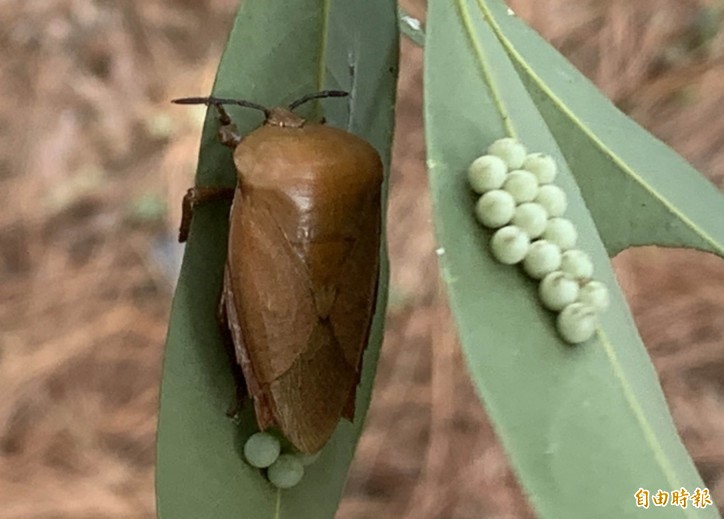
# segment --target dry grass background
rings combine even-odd
[[[172,97],[207,92],[236,4],[235,0],[148,0],[144,2],[106,2],[99,0],[3,0],[0,13],[0,391],[0,519],[150,518],[154,516],[153,473],[157,395],[171,285],[157,259],[166,253],[178,219],[178,203],[194,172],[200,127],[196,114],[167,104]],[[389,227],[393,287],[388,330],[368,423],[338,516],[345,519],[376,517],[443,518],[532,517],[465,373],[436,277],[434,248],[425,183],[420,81],[421,50],[404,41],[401,71]],[[537,0],[515,0],[512,6],[558,47],[626,111],[683,154],[721,188],[724,184],[724,33],[705,38],[714,0]],[[680,433],[720,508],[724,507],[724,269],[721,260],[700,253],[649,248],[626,252],[614,261],[642,335],[651,352]],[[410,10],[421,14],[419,2],[409,2]]]

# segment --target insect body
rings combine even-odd
[[[291,110],[308,99],[346,94],[329,90],[303,98],[286,108],[266,109],[248,102],[210,98],[190,98],[176,102],[214,104],[220,112],[222,142],[233,147],[237,178],[230,217],[230,232],[221,306],[233,339],[234,353],[254,405],[260,430],[276,425],[295,447],[306,454],[316,452],[327,442],[341,417],[353,419],[362,358],[375,308],[379,267],[382,167],[380,156],[369,143],[345,131],[304,120]],[[232,103],[262,109],[267,117],[263,126],[240,139],[221,105]],[[207,199],[233,196],[228,189],[195,188],[187,195],[180,239],[185,239],[192,206]]]

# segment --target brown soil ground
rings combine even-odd
[[[168,104],[169,98],[207,92],[237,3],[233,0],[148,0],[144,2],[5,0],[0,11],[0,388],[0,519],[150,518],[154,516],[153,470],[157,399],[164,338],[172,287],[157,259],[166,249],[179,217],[178,201],[192,181],[200,129],[198,116]],[[446,306],[436,279],[435,251],[425,179],[420,80],[421,50],[404,41],[390,211],[389,239],[392,262],[392,301],[374,400],[338,517],[467,518],[532,516],[464,371]],[[540,0],[536,2],[516,1],[514,8],[567,55],[621,107],[692,162],[721,188],[724,184],[724,32],[709,36],[715,0]],[[626,252],[614,261],[642,335],[652,355],[679,430],[719,508],[724,505],[724,264],[717,258],[699,253],[648,248]],[[421,15],[419,2],[409,2],[410,10]]]

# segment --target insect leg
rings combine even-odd
[[[179,232],[179,242],[183,243],[187,240],[194,209],[199,205],[218,200],[233,200],[235,189],[227,187],[195,187],[189,189],[184,197],[182,207],[182,217]]]
[[[225,103],[239,105],[263,111],[268,118],[269,114],[269,110],[262,106],[248,101],[231,99],[223,99],[212,97],[191,97],[172,100],[173,103],[187,105],[203,104],[208,105],[213,105],[217,111],[220,124],[218,135],[221,143],[230,147],[234,148],[241,142],[242,138],[239,134],[236,125],[234,125],[230,117],[222,105]]]
[[[230,117],[224,108],[220,103],[213,103],[213,106],[217,109],[219,121],[221,125],[218,131],[218,136],[221,143],[233,149],[238,146],[242,139],[235,124],[232,121]]]

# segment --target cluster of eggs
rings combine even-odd
[[[319,456],[319,452],[311,455],[295,453],[282,453],[281,443],[277,437],[267,432],[259,432],[250,436],[244,444],[244,455],[248,463],[253,467],[266,470],[267,479],[277,488],[286,489],[296,486],[301,480],[304,474],[305,467],[315,462]]]
[[[564,340],[572,344],[582,343],[592,337],[598,325],[598,315],[607,309],[609,302],[608,290],[604,284],[593,279],[593,264],[588,254],[575,248],[578,237],[574,224],[563,216],[567,208],[566,193],[554,183],[558,168],[552,157],[542,153],[528,153],[525,146],[514,138],[502,138],[491,144],[486,154],[474,160],[468,170],[469,185],[480,197],[475,206],[476,219],[483,225],[495,231],[490,242],[491,251],[496,260],[504,264],[512,265],[521,263],[526,274],[539,282],[539,297],[545,307],[558,313],[556,324],[559,333]]]

